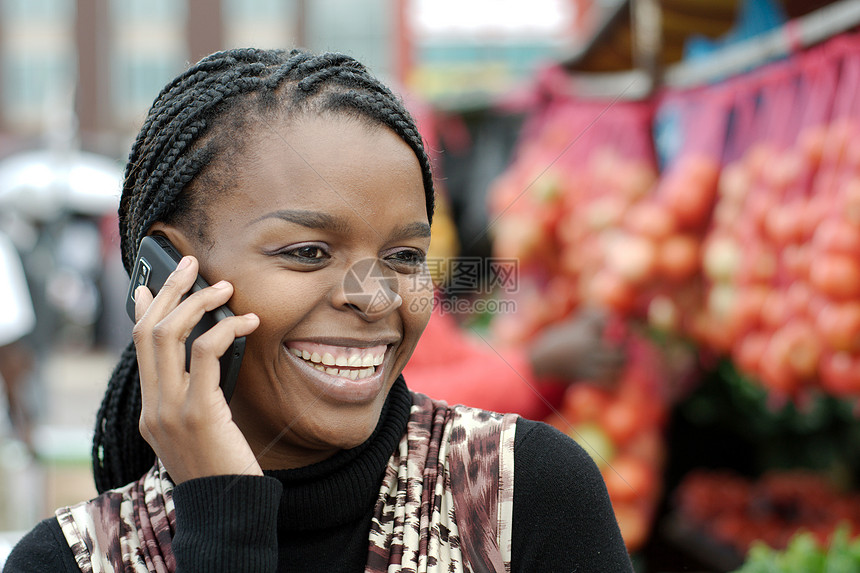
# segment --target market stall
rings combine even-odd
[[[520,280],[516,313],[496,317],[490,325],[496,340],[521,345],[581,307],[596,306],[613,311],[612,335],[624,338],[630,351],[627,369],[616,386],[608,388],[581,381],[570,386],[560,407],[546,420],[584,444],[602,470],[625,539],[641,570],[672,571],[665,554],[684,552],[701,571],[748,571],[822,571],[828,551],[854,571],[860,530],[858,432],[860,377],[860,111],[856,95],[860,86],[860,7],[855,1],[813,6],[784,25],[716,47],[709,56],[669,66],[659,49],[651,54],[647,86],[634,88],[642,74],[594,76],[593,47],[581,50],[575,61],[545,69],[535,81],[529,112],[512,162],[489,190],[494,256],[519,260]],[[764,548],[792,552],[786,559]],[[799,6],[785,3],[790,17]]]

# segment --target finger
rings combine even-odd
[[[179,262],[174,270],[167,278],[141,318],[155,324],[161,320],[177,306],[185,295],[193,285],[196,279],[199,265],[197,259],[192,256],[185,256]]]
[[[189,296],[153,327],[151,337],[155,360],[155,376],[162,397],[171,401],[179,391],[184,390],[188,383],[188,377],[186,371],[186,342],[191,333],[206,313],[226,303],[233,294],[232,284],[222,281]]]
[[[143,313],[135,326],[134,333],[135,343],[138,350],[142,397],[152,395],[155,404],[159,404],[164,400],[170,401],[177,398],[177,392],[187,384],[185,341],[205,312],[226,303],[232,294],[232,286],[225,282],[192,294],[182,301],[183,297],[196,278],[198,265],[194,257],[184,257],[157,295],[144,310],[147,300],[144,295],[140,304]]]
[[[155,368],[154,351],[144,324],[140,321],[153,301],[153,296],[150,290],[144,286],[140,286],[134,291],[135,311],[135,326],[133,330],[133,338],[135,346],[141,387],[142,400],[145,404],[150,393],[151,383],[155,381]]]
[[[249,335],[260,325],[259,317],[252,313],[244,315],[230,317],[222,320],[195,340],[192,346],[190,366],[190,382],[188,392],[188,403],[193,404],[204,404],[214,391],[220,387],[220,358],[230,347],[236,338]]]
[[[198,263],[194,257],[187,256],[182,258],[173,272],[169,275],[157,296],[153,297],[149,289],[141,293],[140,301],[135,297],[135,307],[136,323],[132,333],[137,351],[142,393],[149,384],[160,380],[156,356],[163,365],[170,355],[170,364],[178,364],[180,355],[182,359],[182,369],[179,373],[184,372],[184,349],[179,353],[174,349],[173,353],[164,343],[156,345],[159,339],[169,340],[169,334],[166,328],[158,326],[161,320],[176,307],[184,294],[193,284],[196,277]]]
[[[133,297],[134,298],[135,322],[136,323],[141,319],[151,304],[154,298],[148,287],[141,285],[135,289]]]

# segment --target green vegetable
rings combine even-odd
[[[811,533],[803,532],[797,534],[790,540],[786,549],[782,551],[773,549],[760,542],[753,544],[748,553],[744,565],[734,573],[852,573],[860,571],[860,538],[852,539],[849,526],[845,525],[836,528],[827,547],[822,547]]]

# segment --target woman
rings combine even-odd
[[[142,237],[156,233],[169,239],[185,256],[156,298],[145,288],[136,289],[134,341],[113,374],[95,429],[94,472],[100,498],[62,510],[29,533],[9,557],[7,571],[420,571],[622,571],[631,569],[600,475],[586,454],[570,439],[542,424],[465,408],[452,408],[408,391],[401,374],[428,319],[430,290],[425,262],[433,210],[433,179],[420,136],[401,102],[359,63],[343,55],[235,49],[209,56],[170,83],[157,98],[131,152],[119,211],[125,269],[130,270]],[[236,389],[228,405],[219,387],[218,356],[240,335],[247,339]],[[184,340],[205,311],[227,303],[236,317],[221,322],[197,340],[186,372]],[[213,286],[183,298],[199,272]]]

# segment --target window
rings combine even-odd
[[[71,105],[76,71],[76,64],[73,35],[75,11],[74,0],[0,0],[0,34],[2,59],[2,96],[3,114],[6,125],[16,130],[41,131],[52,116],[59,108]]]
[[[185,67],[187,56],[186,31],[187,3],[179,0],[112,0],[111,7],[112,35],[111,40],[111,102],[114,119],[128,127],[137,127],[156,96],[164,85]]]
[[[111,0],[111,10],[116,20],[129,22],[152,21],[170,22],[179,21],[184,21],[187,15],[187,3],[180,0]]]
[[[394,13],[391,0],[317,0],[307,3],[307,41],[310,48],[318,51],[325,50],[339,51],[357,58],[379,76],[391,76],[394,66],[391,42],[394,35]]]
[[[75,4],[73,0],[2,0],[2,11],[0,15],[4,21],[55,21],[66,22],[74,19],[75,9]]]
[[[297,26],[297,0],[222,0],[222,14],[225,37],[225,47],[289,48],[294,46]]]

